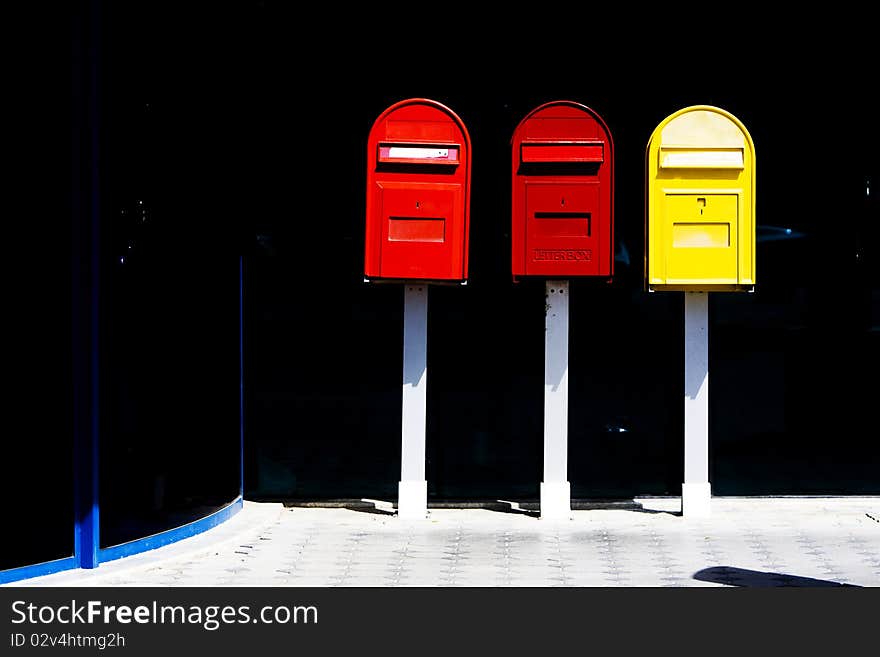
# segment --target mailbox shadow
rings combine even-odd
[[[792,587],[837,588],[860,588],[858,585],[844,584],[832,581],[779,573],[758,571],[727,566],[704,568],[693,575],[694,580],[724,584],[728,586],[759,588]]]
[[[681,512],[646,508],[639,502],[634,500],[571,500],[571,507],[572,511],[596,510],[623,510],[649,514],[666,514],[676,516],[681,516]],[[526,502],[520,503],[507,500],[497,500],[493,502],[485,502],[480,504],[480,508],[486,509],[503,513],[508,513],[540,518],[540,502]]]
[[[630,510],[638,513],[653,514],[665,514],[678,517],[682,516],[681,510],[672,511],[670,510],[656,509],[646,508],[639,502],[634,502],[634,506]]]
[[[344,508],[362,513],[366,513],[390,516],[395,515],[396,510],[391,502],[380,500],[375,500],[366,498],[362,498],[359,502],[346,504]]]
[[[636,500],[572,500],[572,510],[622,510],[648,514],[665,514],[675,516],[682,516],[681,511],[672,511],[668,510],[647,508],[640,502]]]
[[[339,500],[301,501],[281,500],[285,508],[344,508],[344,509],[358,512],[390,516],[395,515],[397,510],[392,502],[386,501],[363,498],[359,500]],[[271,501],[267,498],[260,498],[264,501]]]
[[[504,513],[508,513],[533,517],[540,517],[540,512],[536,504],[529,503],[526,507],[521,503],[505,500],[497,500],[496,503],[488,506],[491,510]]]

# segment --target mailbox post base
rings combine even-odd
[[[541,519],[553,520],[566,520],[571,518],[570,483],[566,482],[542,482],[540,485],[540,515]]]
[[[425,479],[421,481],[399,481],[398,509],[398,517],[404,519],[423,519],[427,517],[427,483]]]
[[[682,515],[685,517],[707,517],[711,515],[711,486],[709,482],[704,482],[700,483],[682,483]]]

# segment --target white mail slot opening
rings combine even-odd
[[[453,144],[397,144],[379,143],[379,149],[378,162],[392,163],[425,163],[448,164],[459,164],[459,158],[460,146]]]
[[[732,169],[744,169],[744,163],[743,148],[721,149],[701,149],[661,147],[659,154],[660,160],[659,164],[660,168],[709,168]]]

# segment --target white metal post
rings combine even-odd
[[[682,515],[690,517],[708,516],[710,512],[711,489],[709,480],[708,437],[709,430],[708,415],[709,371],[708,330],[708,292],[686,292],[685,297],[685,347],[684,444],[684,480],[682,488]]]
[[[401,479],[399,483],[398,514],[399,518],[425,518],[427,514],[427,486],[425,471],[426,396],[427,388],[427,324],[428,284],[405,285],[404,302],[402,424]]]
[[[555,519],[569,518],[571,512],[570,485],[567,479],[568,370],[569,281],[565,280],[546,281],[545,324],[544,439],[543,464],[543,480],[540,487],[540,518]]]

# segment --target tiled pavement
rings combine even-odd
[[[12,584],[44,586],[466,586],[494,587],[545,586],[607,587],[786,586],[880,586],[880,497],[846,497],[842,498],[712,498],[712,517],[701,519],[681,518],[678,498],[640,499],[626,507],[574,511],[570,521],[546,521],[529,512],[476,509],[433,509],[425,521],[405,521],[376,509],[370,512],[340,508],[286,508],[281,505],[248,502],[236,517],[204,534],[141,555],[103,565],[93,571],[68,571]]]

